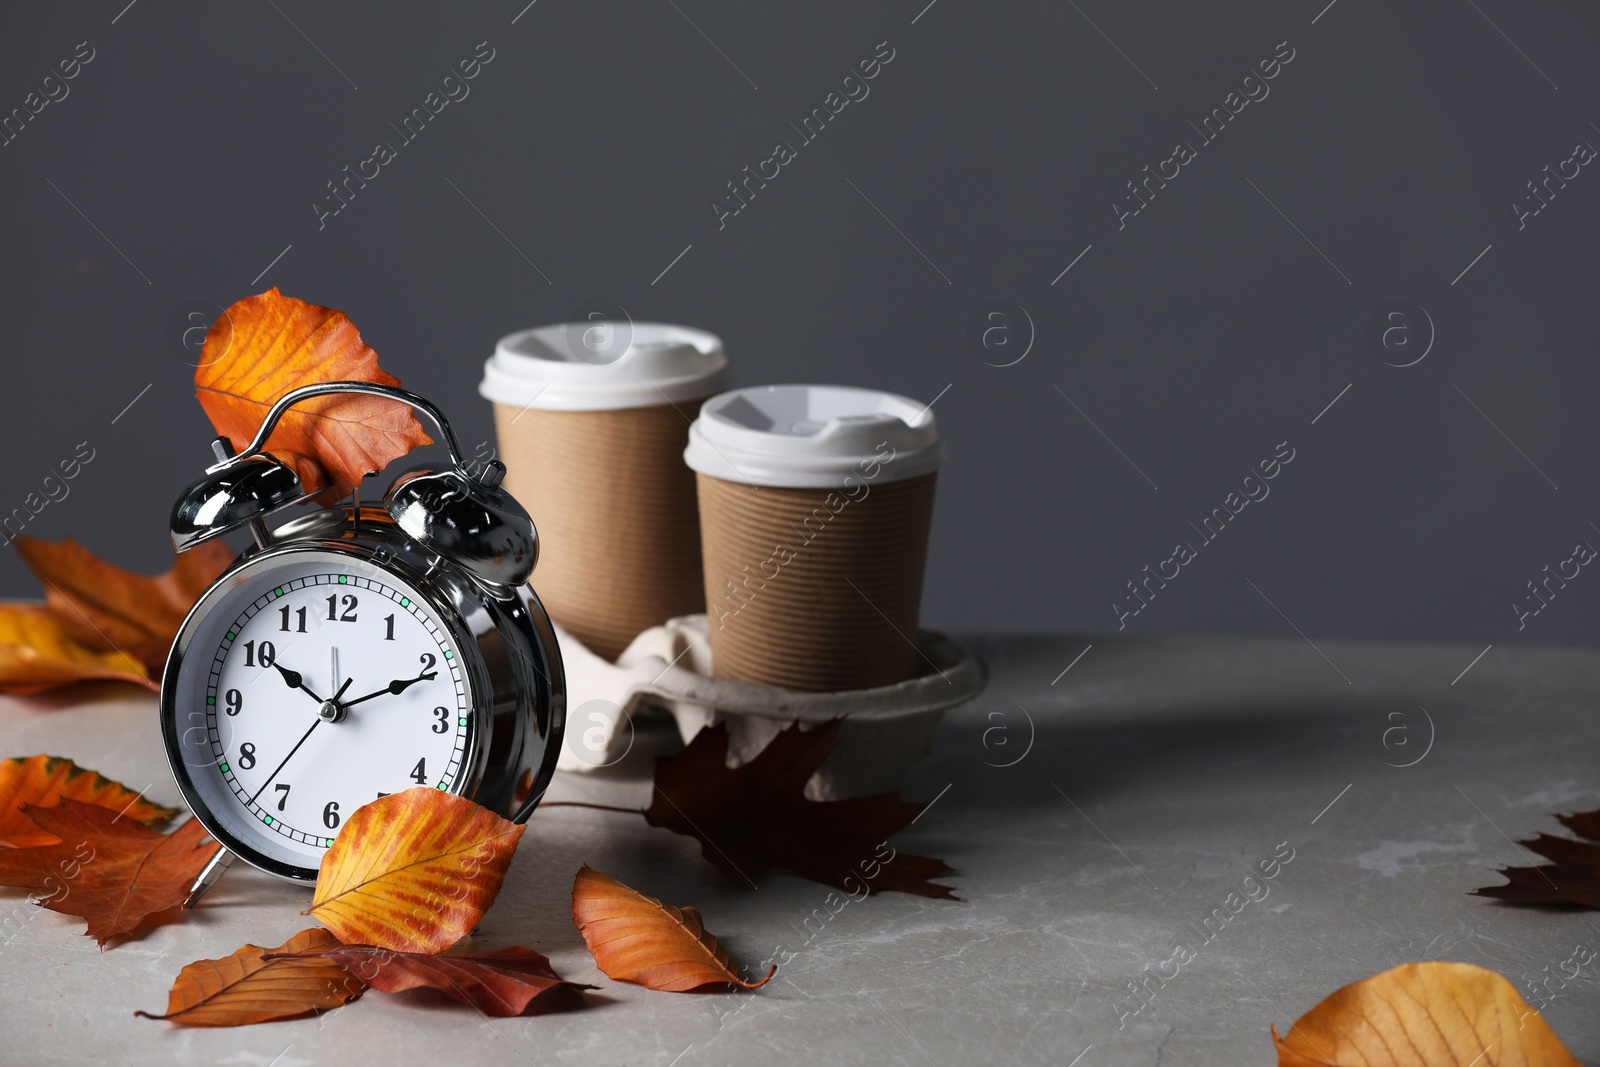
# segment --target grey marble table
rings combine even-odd
[[[136,1008],[159,1010],[180,966],[251,942],[275,946],[302,925],[306,891],[236,868],[192,917],[100,952],[79,921],[36,909],[6,890],[0,961],[0,1062],[24,1064],[546,1064],[863,1063],[1274,1064],[1268,1025],[1281,1029],[1334,988],[1410,959],[1462,960],[1497,969],[1545,1006],[1545,1017],[1581,1060],[1600,1063],[1600,982],[1592,969],[1560,985],[1561,966],[1579,945],[1600,948],[1600,915],[1522,910],[1466,895],[1521,858],[1511,840],[1558,828],[1548,813],[1600,807],[1600,652],[1422,646],[1098,638],[973,638],[994,669],[990,691],[946,720],[933,755],[916,770],[907,795],[938,800],[895,845],[951,862],[960,903],[889,894],[829,907],[827,888],[785,876],[732,885],[699,857],[697,844],[629,817],[567,807],[536,813],[499,900],[474,938],[483,950],[521,942],[547,953],[564,976],[602,986],[589,1010],[490,1021],[449,1002],[374,994],[320,1018],[220,1031],[183,1030],[132,1016]],[[675,904],[695,904],[737,959],[754,962],[781,948],[790,961],[756,994],[687,995],[652,992],[599,975],[568,915],[571,877],[584,862]],[[60,753],[175,803],[150,697],[98,688],[69,697],[4,701],[0,721],[7,754]],[[649,744],[602,778],[560,776],[551,797],[637,804],[649,795]]]

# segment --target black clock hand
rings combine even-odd
[[[302,737],[252,796],[249,802],[252,806],[260,795],[309,737],[316,727],[324,721],[333,721],[319,716]],[[332,699],[324,704],[331,704],[337,709],[343,707],[337,702],[354,679],[347,679]],[[290,671],[286,674],[295,674]]]
[[[263,783],[261,787],[251,796],[249,804],[253,806],[260,795],[314,731],[324,720],[318,718],[279,764]]]
[[[320,704],[323,700],[304,684],[302,675],[298,672],[274,662],[273,666],[282,676],[287,685],[291,688],[299,689],[310,696]]]
[[[395,679],[382,689],[355,699],[343,702],[343,707],[347,709],[362,702],[384,695],[398,695],[410,686],[424,680],[431,680],[437,677],[437,671],[430,671],[410,679]]]

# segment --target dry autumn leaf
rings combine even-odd
[[[1561,824],[1584,840],[1557,837],[1543,833],[1520,844],[1554,862],[1547,865],[1502,868],[1500,872],[1509,881],[1504,885],[1476,889],[1475,894],[1525,904],[1552,905],[1574,905],[1600,910],[1600,810],[1556,817]]]
[[[63,798],[99,805],[151,827],[159,826],[177,814],[177,810],[149,802],[139,793],[59,756],[38,755],[27,758],[13,758],[0,761],[0,848],[26,848],[57,843],[60,838],[39,828],[22,810],[24,804],[50,807]]]
[[[394,386],[401,383],[378,366],[376,355],[344,313],[285,296],[276,289],[237,301],[209,329],[195,377],[198,399],[217,431],[241,452],[257,431],[271,405],[284,394],[300,386],[331,381],[357,381]],[[417,446],[432,443],[407,405],[375,396],[346,394],[315,398],[298,405],[284,414],[266,445],[267,451],[296,470],[306,491],[328,490],[329,502],[345,496],[368,473],[379,470]]]
[[[365,986],[331,959],[300,955],[337,944],[335,938],[325,930],[315,928],[302,931],[274,950],[247,944],[223,959],[198,961],[184,966],[170,991],[166,1014],[157,1015],[137,1010],[138,1016],[190,1026],[222,1027],[244,1025],[300,1016],[341,1006],[363,993]]]
[[[722,723],[701,730],[681,753],[657,758],[652,801],[644,816],[650,824],[700,839],[704,857],[730,875],[750,879],[777,868],[850,892],[858,892],[863,885],[872,893],[894,890],[924,896],[954,899],[950,887],[928,881],[953,869],[938,859],[902,854],[878,863],[880,844],[915,820],[927,805],[903,802],[895,793],[819,803],[804,797],[805,783],[833,750],[842,719],[835,719],[804,732],[796,725],[785,728],[752,760],[734,769],[727,766],[729,735]]]
[[[177,630],[193,604],[234,558],[234,552],[220,541],[209,541],[176,557],[172,568],[160,575],[146,576],[130,572],[100,558],[70,538],[53,543],[20,535],[14,542],[25,563],[46,588],[47,604],[79,644],[100,653],[119,651],[142,662],[152,676],[160,675]]]
[[[365,804],[350,817],[322,859],[311,913],[346,944],[366,944],[397,951],[442,952],[471,931],[495,900],[525,825],[515,824],[466,799],[434,789],[416,787]]]
[[[559,989],[579,991],[598,987],[566,981],[554,972],[549,960],[538,951],[519,946],[479,955],[434,955],[400,952],[364,945],[335,945],[292,956],[268,956],[269,960],[281,958],[324,958],[332,960],[372,988],[391,994],[418,988],[434,989],[460,1002],[474,1007],[487,1016],[502,1017],[521,1015],[541,995]]]
[[[142,663],[120,651],[97,652],[80,644],[55,613],[43,605],[0,601],[0,691],[27,694],[89,680],[127,681],[155,689]]]
[[[1339,989],[1299,1019],[1282,1038],[1271,1028],[1281,1067],[1353,1067],[1377,1064],[1413,1067],[1581,1067],[1537,1012],[1527,1004],[1504,976],[1467,963],[1411,962]]]
[[[45,908],[87,919],[87,934],[103,944],[111,938],[133,932],[147,917],[181,905],[199,872],[221,847],[207,838],[204,828],[193,819],[166,836],[101,806],[63,798],[57,807],[24,806],[22,811],[36,826],[58,839],[54,844],[0,851],[0,885],[49,892],[37,902]]]
[[[676,908],[644,895],[584,865],[575,878],[572,896],[573,918],[600,970],[615,980],[633,982],[655,990],[685,992],[716,984],[736,985],[752,990],[768,983],[776,972],[776,965],[758,982],[745,981],[734,972],[729,955],[706,929],[694,907]]]

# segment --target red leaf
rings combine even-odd
[[[1519,844],[1554,862],[1546,865],[1502,868],[1500,872],[1509,881],[1504,885],[1475,889],[1474,894],[1523,904],[1542,905],[1568,905],[1600,910],[1600,811],[1557,816],[1558,821],[1585,841],[1542,834]]]
[[[577,991],[599,987],[566,981],[554,972],[548,959],[537,951],[519,946],[479,955],[427,955],[363,945],[338,945],[316,951],[266,956],[266,960],[322,957],[332,960],[366,985],[389,994],[417,988],[432,988],[489,1016],[502,1017],[522,1014],[532,1002],[554,989]]]
[[[23,814],[41,829],[61,839],[55,844],[0,851],[0,885],[50,892],[37,902],[48,909],[88,920],[87,934],[100,942],[134,931],[147,917],[181,905],[198,875],[220,848],[193,819],[166,836],[98,805],[63,799],[57,807],[23,806]]]
[[[883,852],[888,838],[914,821],[927,805],[904,802],[895,794],[821,802],[804,798],[805,783],[833,750],[842,719],[833,719],[805,732],[797,724],[784,729],[751,761],[733,769],[727,766],[729,735],[722,723],[701,730],[682,752],[657,759],[652,801],[644,816],[650,824],[700,839],[704,857],[730,875],[749,880],[777,868],[851,892],[895,891],[955,900],[951,888],[928,880],[954,870],[939,859]]]

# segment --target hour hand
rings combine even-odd
[[[437,671],[428,671],[414,678],[393,680],[385,688],[352,700],[343,703],[346,708],[365,701],[384,695],[398,695],[412,685],[422,681],[434,679],[437,675]]]
[[[291,688],[299,689],[321,703],[322,699],[305,685],[300,673],[275,662],[273,665],[283,678],[286,684]]]
[[[410,686],[424,680],[432,680],[437,677],[437,671],[429,671],[410,679],[398,679],[391,681],[386,691],[397,696]]]

